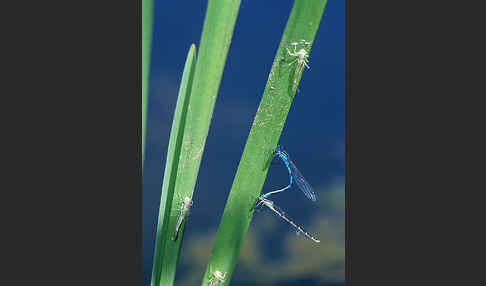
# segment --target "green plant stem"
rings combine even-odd
[[[209,281],[216,270],[226,273],[224,285],[228,285],[235,267],[240,250],[241,245],[246,234],[253,214],[255,203],[264,183],[273,151],[278,143],[285,121],[295,94],[294,76],[297,68],[296,64],[288,65],[296,59],[288,54],[286,48],[290,47],[290,43],[302,40],[312,43],[316,34],[327,0],[306,0],[304,1],[295,1],[279,46],[259,108],[257,112],[242,155],[217,233],[216,239],[203,280],[202,285],[209,285]],[[299,82],[303,70],[299,70],[297,79]],[[300,94],[298,96],[308,96],[310,100],[312,95]],[[309,52],[312,44],[305,49]]]
[[[142,68],[141,72],[142,86],[142,169],[145,156],[145,146],[146,128],[147,114],[148,92],[149,81],[150,59],[151,50],[152,34],[153,4],[152,0],[142,0]]]
[[[177,255],[167,255],[168,244],[176,244],[170,241],[171,232],[169,229],[169,220],[172,213],[177,214],[171,210],[175,189],[175,185],[178,169],[180,155],[182,151],[182,142],[190,95],[190,90],[192,85],[196,60],[196,46],[192,44],[187,55],[175,110],[171,129],[163,182],[157,229],[154,252],[154,259],[151,285],[159,285],[163,272],[168,266],[175,268],[177,261]]]
[[[184,197],[192,198],[207,136],[220,83],[230,43],[240,4],[240,0],[210,0],[208,4],[193,79],[183,134],[181,150],[178,165],[173,198],[169,204],[169,197],[165,207],[170,206],[170,215],[164,218],[167,222],[167,229],[159,234],[164,236],[165,244],[160,253],[154,253],[158,256],[157,266],[154,265],[154,274],[152,278],[152,286],[164,286],[173,285],[178,257],[185,227],[183,222],[180,232],[179,237],[174,243],[169,238],[173,233],[177,224],[178,212]]]

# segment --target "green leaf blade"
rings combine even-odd
[[[145,157],[145,148],[146,126],[147,117],[148,101],[148,92],[149,80],[150,62],[151,50],[152,36],[153,14],[153,0],[142,0],[142,67],[141,71],[142,89],[142,156],[142,168]]]
[[[156,271],[154,261],[154,273],[151,286],[164,286],[173,285],[177,263],[186,223],[182,224],[178,239],[174,242],[170,240],[175,230],[178,215],[177,210],[185,197],[192,198],[205,145],[211,121],[215,103],[237,15],[241,0],[209,0],[199,50],[194,71],[194,78],[190,90],[190,95],[184,127],[174,189],[174,193],[172,198],[167,197],[166,207],[171,210],[163,219],[167,229],[158,229],[157,236],[161,233],[165,238],[164,248],[155,252],[158,258]]]
[[[306,0],[304,1],[295,1],[273,64],[266,87],[248,137],[223,214],[209,262],[202,282],[203,286],[210,285],[209,281],[216,270],[226,274],[224,285],[228,285],[234,270],[243,240],[246,234],[253,215],[255,203],[265,181],[272,154],[278,142],[297,87],[293,84],[296,68],[288,64],[295,59],[288,55],[286,48],[293,42],[303,40],[312,43],[320,23],[327,0]],[[297,81],[299,81],[303,71],[301,69],[297,75]],[[312,44],[305,49],[309,52]]]
[[[182,142],[189,101],[191,93],[190,92],[193,81],[196,59],[196,48],[193,43],[189,50],[184,68],[173,120],[171,129],[163,182],[156,237],[154,252],[154,259],[151,285],[159,285],[162,278],[163,273],[175,273],[176,264],[177,264],[178,249],[173,249],[170,244],[175,244],[170,240],[171,232],[169,226],[169,220],[171,213],[179,162],[182,146]],[[172,253],[176,251],[176,256]]]

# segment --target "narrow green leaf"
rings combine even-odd
[[[327,1],[323,0],[300,0],[295,1],[284,32],[257,112],[244,149],[225,208],[211,255],[203,280],[202,285],[210,285],[209,279],[214,278],[215,271],[220,271],[226,281],[223,285],[228,285],[234,270],[243,240],[247,232],[251,220],[253,216],[254,206],[264,184],[272,154],[278,142],[301,76],[304,69],[299,69],[297,63],[292,63],[297,58],[288,54],[287,48],[293,52],[293,47],[291,43],[303,40],[309,44],[298,44],[297,51],[303,48],[309,53]],[[312,62],[309,57],[309,63],[312,68]],[[297,95],[306,97],[306,93]]]
[[[176,227],[179,209],[185,197],[192,198],[207,136],[220,83],[240,4],[240,0],[210,0],[208,3],[195,70],[184,130],[183,139],[175,186],[175,192],[171,207],[171,215],[167,217],[168,221],[168,233],[163,234],[166,238],[173,234]],[[179,236],[176,241],[166,241],[163,253],[157,258],[161,260],[157,265],[158,269],[154,273],[152,280],[152,286],[165,286],[172,285],[175,276],[176,264],[179,254],[185,224],[183,222]]]
[[[141,72],[142,88],[142,166],[143,166],[145,150],[146,125],[147,115],[148,89],[149,81],[150,59],[151,50],[152,34],[153,4],[152,0],[142,0],[142,68]]]
[[[202,156],[222,75],[240,3],[240,0],[209,0],[207,8],[194,75],[183,134],[182,144],[175,185],[174,198],[171,203],[167,202],[166,206],[170,205],[171,214],[164,217],[164,225],[167,220],[168,229],[158,230],[158,237],[161,230],[165,240],[165,245],[163,249],[155,253],[157,259],[152,278],[152,286],[168,286],[173,284],[185,223],[182,224],[178,239],[174,242],[169,238],[174,234],[181,205],[185,197],[192,198]]]
[[[175,185],[180,157],[185,124],[193,79],[196,61],[196,48],[193,43],[189,50],[185,64],[175,110],[171,129],[163,182],[156,237],[154,253],[154,259],[152,275],[152,285],[159,285],[160,277],[164,268],[175,268],[177,261],[177,255],[166,255],[167,244],[176,244],[169,240],[172,234],[169,228],[169,219],[171,215],[171,208],[175,189]]]

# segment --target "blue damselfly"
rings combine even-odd
[[[312,201],[316,201],[316,196],[312,188],[303,176],[294,163],[290,158],[287,152],[283,150],[283,148],[279,145],[278,145],[273,155],[274,157],[277,156],[280,158],[287,168],[289,173],[290,181],[289,185],[281,189],[269,192],[263,195],[265,199],[266,198],[275,193],[282,192],[290,188],[294,180],[301,191]]]

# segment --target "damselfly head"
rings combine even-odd
[[[285,155],[283,156],[287,158],[289,157],[286,151],[284,151],[283,147],[281,145],[277,145],[277,146],[274,152],[274,156],[276,156]]]
[[[257,208],[263,204],[265,200],[264,194],[263,194],[258,197],[255,205]]]

